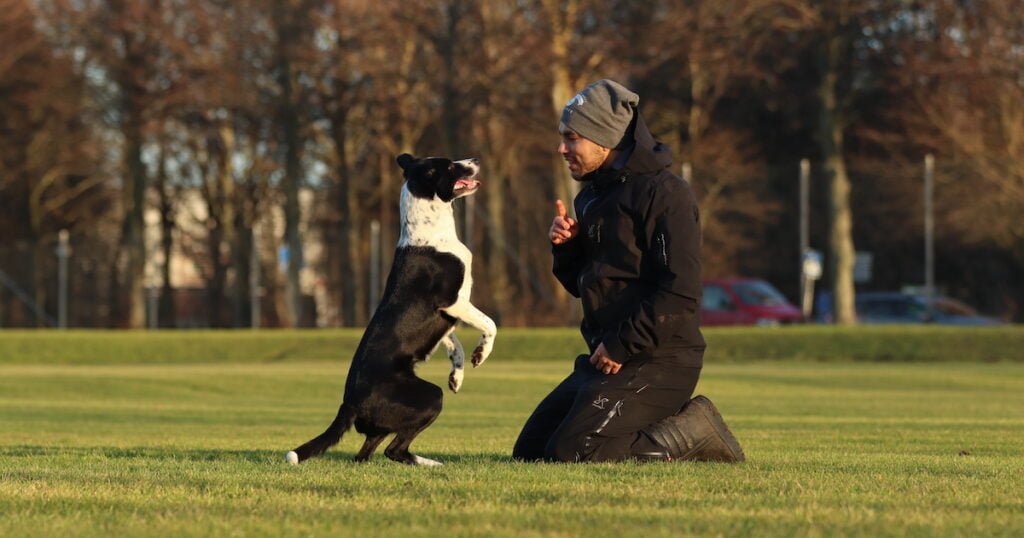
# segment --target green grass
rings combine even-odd
[[[508,454],[520,426],[539,399],[566,373],[572,359],[519,361],[509,349],[480,368],[469,371],[462,393],[446,396],[444,414],[413,445],[414,451],[447,463],[442,468],[413,468],[395,464],[379,456],[366,465],[349,461],[362,440],[354,432],[326,456],[294,468],[283,463],[282,453],[323,430],[336,409],[347,364],[340,359],[194,363],[80,364],[0,362],[0,536],[188,535],[449,536],[643,536],[1024,535],[1024,365],[1017,363],[893,363],[784,361],[707,364],[697,391],[715,400],[750,458],[742,465],[678,463],[569,465],[513,463]],[[443,386],[448,366],[436,358],[420,369],[423,377]]]

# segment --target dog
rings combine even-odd
[[[285,455],[287,462],[295,464],[323,453],[354,425],[357,432],[367,436],[355,458],[356,462],[368,460],[386,436],[396,434],[384,453],[389,459],[406,464],[436,466],[439,462],[410,453],[409,447],[413,440],[438,417],[442,407],[443,389],[416,376],[414,370],[417,363],[427,360],[440,343],[445,346],[452,366],[448,382],[450,390],[457,393],[461,387],[464,374],[464,351],[453,330],[459,319],[482,333],[471,359],[475,368],[483,363],[491,353],[496,335],[496,324],[470,302],[472,256],[469,250],[457,237],[452,201],[473,194],[479,187],[479,159],[453,160],[438,157],[420,158],[403,154],[396,158],[405,178],[401,193],[401,234],[381,302],[369,323],[354,355],[345,385],[344,396],[336,417],[325,432]]]

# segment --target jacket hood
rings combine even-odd
[[[633,147],[632,153],[626,163],[625,169],[631,173],[640,174],[649,174],[656,173],[671,166],[673,161],[670,147],[655,140],[638,110],[637,109],[632,127]]]
[[[631,142],[627,141],[620,145],[627,151],[632,145],[631,153],[624,166],[624,171],[633,175],[649,175],[656,174],[671,166],[673,161],[670,147],[655,140],[638,110],[635,113],[633,122],[627,130],[627,137],[631,137]],[[582,181],[591,181],[596,185],[600,186],[620,178],[622,170],[599,169],[584,177]]]

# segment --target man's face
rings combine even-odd
[[[612,150],[601,146],[590,140],[583,137],[560,123],[559,128],[561,139],[558,149],[559,154],[565,159],[572,177],[577,180],[600,167],[605,161]]]

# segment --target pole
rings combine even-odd
[[[934,269],[934,241],[933,200],[934,170],[934,157],[931,153],[925,156],[924,214],[925,234],[925,291],[928,302],[930,304],[935,292]]]
[[[684,162],[682,165],[682,169],[681,171],[682,175],[682,179],[688,183],[692,183],[692,165],[688,162]]]
[[[148,329],[152,330],[159,328],[159,303],[160,289],[155,285],[151,285],[146,288],[147,301],[148,323]]]
[[[373,220],[370,226],[371,230],[370,239],[370,265],[369,270],[370,281],[368,297],[368,318],[372,318],[378,302],[380,287],[380,250],[381,230],[379,221]]]
[[[805,158],[800,161],[800,190],[799,194],[800,214],[799,246],[801,257],[809,248],[809,195],[810,165],[809,160]]]
[[[58,327],[61,329],[67,329],[68,286],[68,259],[71,253],[69,243],[69,232],[65,229],[61,229],[58,234],[58,245],[56,254],[58,258]]]
[[[257,234],[253,231],[250,261],[250,280],[249,284],[250,288],[250,324],[252,329],[259,329],[261,325],[261,292],[260,288],[261,284],[261,270]]]
[[[811,315],[813,304],[813,290],[814,280],[807,276],[804,264],[804,260],[810,249],[809,244],[809,201],[810,161],[805,158],[800,161],[799,188],[799,240],[800,274],[801,306],[805,319]]]

